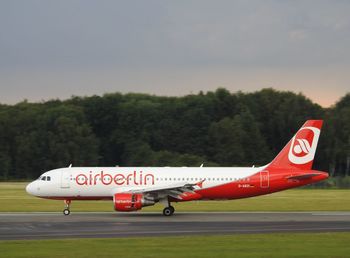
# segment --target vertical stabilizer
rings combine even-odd
[[[322,120],[307,120],[304,124],[294,136],[282,150],[269,165],[270,167],[283,168],[296,168],[302,170],[311,170],[313,162],[323,122]]]

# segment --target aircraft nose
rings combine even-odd
[[[31,195],[35,195],[34,187],[33,183],[34,182],[30,183],[26,186],[26,192]]]

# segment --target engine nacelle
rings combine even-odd
[[[147,206],[154,205],[155,203],[154,201],[145,199],[144,195],[143,194],[123,193],[116,193],[118,194],[114,194],[114,199],[113,197],[114,205],[114,209],[117,211],[133,211],[140,210],[142,207]]]

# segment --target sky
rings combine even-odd
[[[13,104],[23,100],[40,101],[56,98],[66,99],[73,95],[80,96],[101,95],[112,92],[136,92],[170,96],[180,96],[201,91],[211,91],[223,86],[232,92],[240,91],[251,92],[270,87],[280,90],[289,90],[297,93],[301,92],[315,102],[325,107],[330,106],[350,91],[350,1],[342,0],[303,0],[252,0],[248,1],[222,0],[130,0],[126,1],[88,0],[0,0],[0,103]]]

